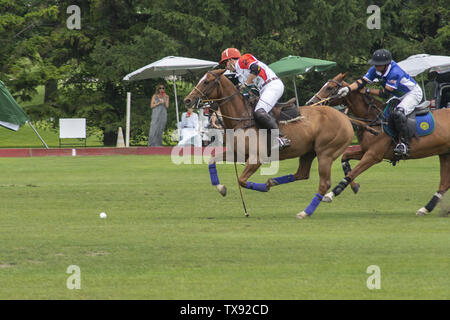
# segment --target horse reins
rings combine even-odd
[[[311,105],[308,106],[311,106],[322,105],[323,103],[329,100],[331,100],[335,97],[331,96],[330,97],[323,99]]]
[[[368,126],[374,126],[378,125],[385,124],[383,112],[378,108],[374,102],[373,97],[369,96],[369,97],[365,94],[363,94],[363,98],[365,103],[369,106],[366,114],[366,118],[353,117],[347,116],[352,119],[361,121],[368,122]],[[343,87],[343,83],[336,80],[330,78],[324,86],[326,86],[330,82],[336,83],[337,87],[335,91],[331,96],[325,99],[321,97],[316,93],[313,97],[316,97],[322,100],[310,106],[319,105],[329,100],[335,99],[338,96],[334,93]],[[378,112],[375,119],[369,119],[369,114],[372,108],[375,108]],[[346,97],[346,102],[349,104],[353,104],[347,99]]]

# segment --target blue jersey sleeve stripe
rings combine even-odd
[[[369,83],[371,83],[374,82],[365,76],[363,76],[363,79],[367,81]]]
[[[391,84],[386,83],[386,86],[388,86],[394,89],[398,89],[397,86],[389,85]]]

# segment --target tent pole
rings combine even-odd
[[[298,107],[299,105],[298,96],[297,91],[295,78],[295,74],[293,78],[293,83],[295,91],[295,95],[297,104]]]
[[[130,123],[131,105],[131,92],[127,92],[127,100],[126,119],[126,147],[129,147],[130,143]]]
[[[47,150],[48,149],[50,148],[48,146],[39,134],[35,128],[32,124],[33,123],[29,122],[28,123],[33,130],[39,138]]]
[[[179,140],[181,136],[181,132],[180,129],[178,125],[179,121],[179,113],[178,109],[177,94],[176,83],[176,79],[175,72],[173,72],[174,83],[174,87],[175,103],[176,110],[177,126],[178,134],[178,138]]]
[[[424,101],[425,101],[427,100],[426,95],[424,83],[424,75],[422,74],[421,78],[423,93],[424,97]]]

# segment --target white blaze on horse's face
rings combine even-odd
[[[202,95],[206,94],[205,90],[207,85],[208,85],[208,78],[208,74],[205,74],[200,80],[197,86],[202,89],[198,90],[202,93]]]
[[[325,87],[329,84],[329,81],[327,81],[318,92],[311,97],[306,103],[306,105],[309,105],[317,102],[327,97],[322,97],[320,94]],[[315,101],[316,100],[318,101]]]
[[[205,74],[199,81],[197,85],[196,85],[191,93],[195,91],[199,94],[201,95],[197,98],[200,99],[201,99],[202,96],[204,96],[204,94],[203,90],[201,90],[200,91],[199,86],[203,84],[203,83],[206,79],[207,78],[207,74]]]
[[[318,93],[321,93],[323,89],[324,91],[324,87],[325,88],[328,86],[329,82],[328,80],[322,87],[319,91]]]
[[[203,99],[209,98],[211,94],[211,87],[208,87],[209,83],[209,82],[214,81],[209,79],[208,78],[208,73],[206,73],[199,81],[189,95],[187,99],[184,100],[185,102],[188,106],[193,104],[196,103],[198,104]]]
[[[334,79],[330,81],[327,81],[323,87],[321,88],[316,96],[322,100],[331,97],[333,93],[334,93],[338,86],[336,83],[337,80]]]
[[[199,84],[201,83],[207,78],[207,74],[206,74],[200,79]]]

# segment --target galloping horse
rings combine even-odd
[[[354,183],[354,179],[363,172],[375,164],[387,159],[394,162],[398,160],[394,155],[393,148],[393,140],[384,130],[382,126],[386,120],[383,109],[383,104],[369,95],[356,91],[352,92],[344,98],[334,99],[335,95],[338,89],[349,84],[344,81],[347,74],[341,73],[324,85],[306,104],[312,104],[326,98],[331,98],[327,103],[331,105],[344,104],[349,108],[354,116],[365,121],[379,131],[384,131],[376,137],[366,131],[357,131],[357,137],[360,143],[361,149],[356,151],[348,150],[343,154],[342,162],[345,178],[329,193],[322,200],[326,202],[331,202],[334,196],[339,195],[350,183],[355,194],[359,189],[359,185]],[[435,122],[434,132],[411,141],[409,159],[416,159],[439,155],[440,163],[440,182],[439,189],[428,203],[417,211],[416,215],[425,215],[431,212],[442,198],[445,193],[450,187],[450,109],[441,109],[432,111]],[[361,160],[352,170],[349,161],[349,160]]]
[[[301,116],[288,123],[280,124],[282,130],[291,140],[291,146],[279,152],[279,160],[299,157],[299,166],[296,173],[280,177],[268,179],[266,183],[258,183],[248,182],[249,177],[255,173],[262,164],[258,153],[254,162],[249,162],[249,140],[245,140],[246,166],[238,180],[241,186],[248,189],[265,192],[274,186],[309,178],[310,170],[313,159],[317,156],[318,160],[318,168],[320,179],[318,192],[305,210],[296,215],[297,219],[302,219],[312,214],[319,204],[322,198],[331,186],[331,168],[333,161],[339,157],[350,144],[353,137],[353,129],[351,123],[347,117],[338,111],[328,106],[318,107],[301,107]],[[184,100],[185,105],[189,107],[197,105],[199,102],[213,99],[218,103],[225,129],[241,129],[245,132],[256,129],[252,109],[246,102],[235,86],[224,74],[225,70],[208,71]],[[216,161],[226,161],[226,153],[222,152],[212,157],[209,162],[209,167],[211,182],[224,197],[226,194],[226,187],[220,184],[216,167]],[[237,140],[235,136],[232,147],[237,146]],[[234,163],[238,155],[234,153]],[[258,139],[258,150],[261,144]],[[231,141],[227,141],[228,146]]]

